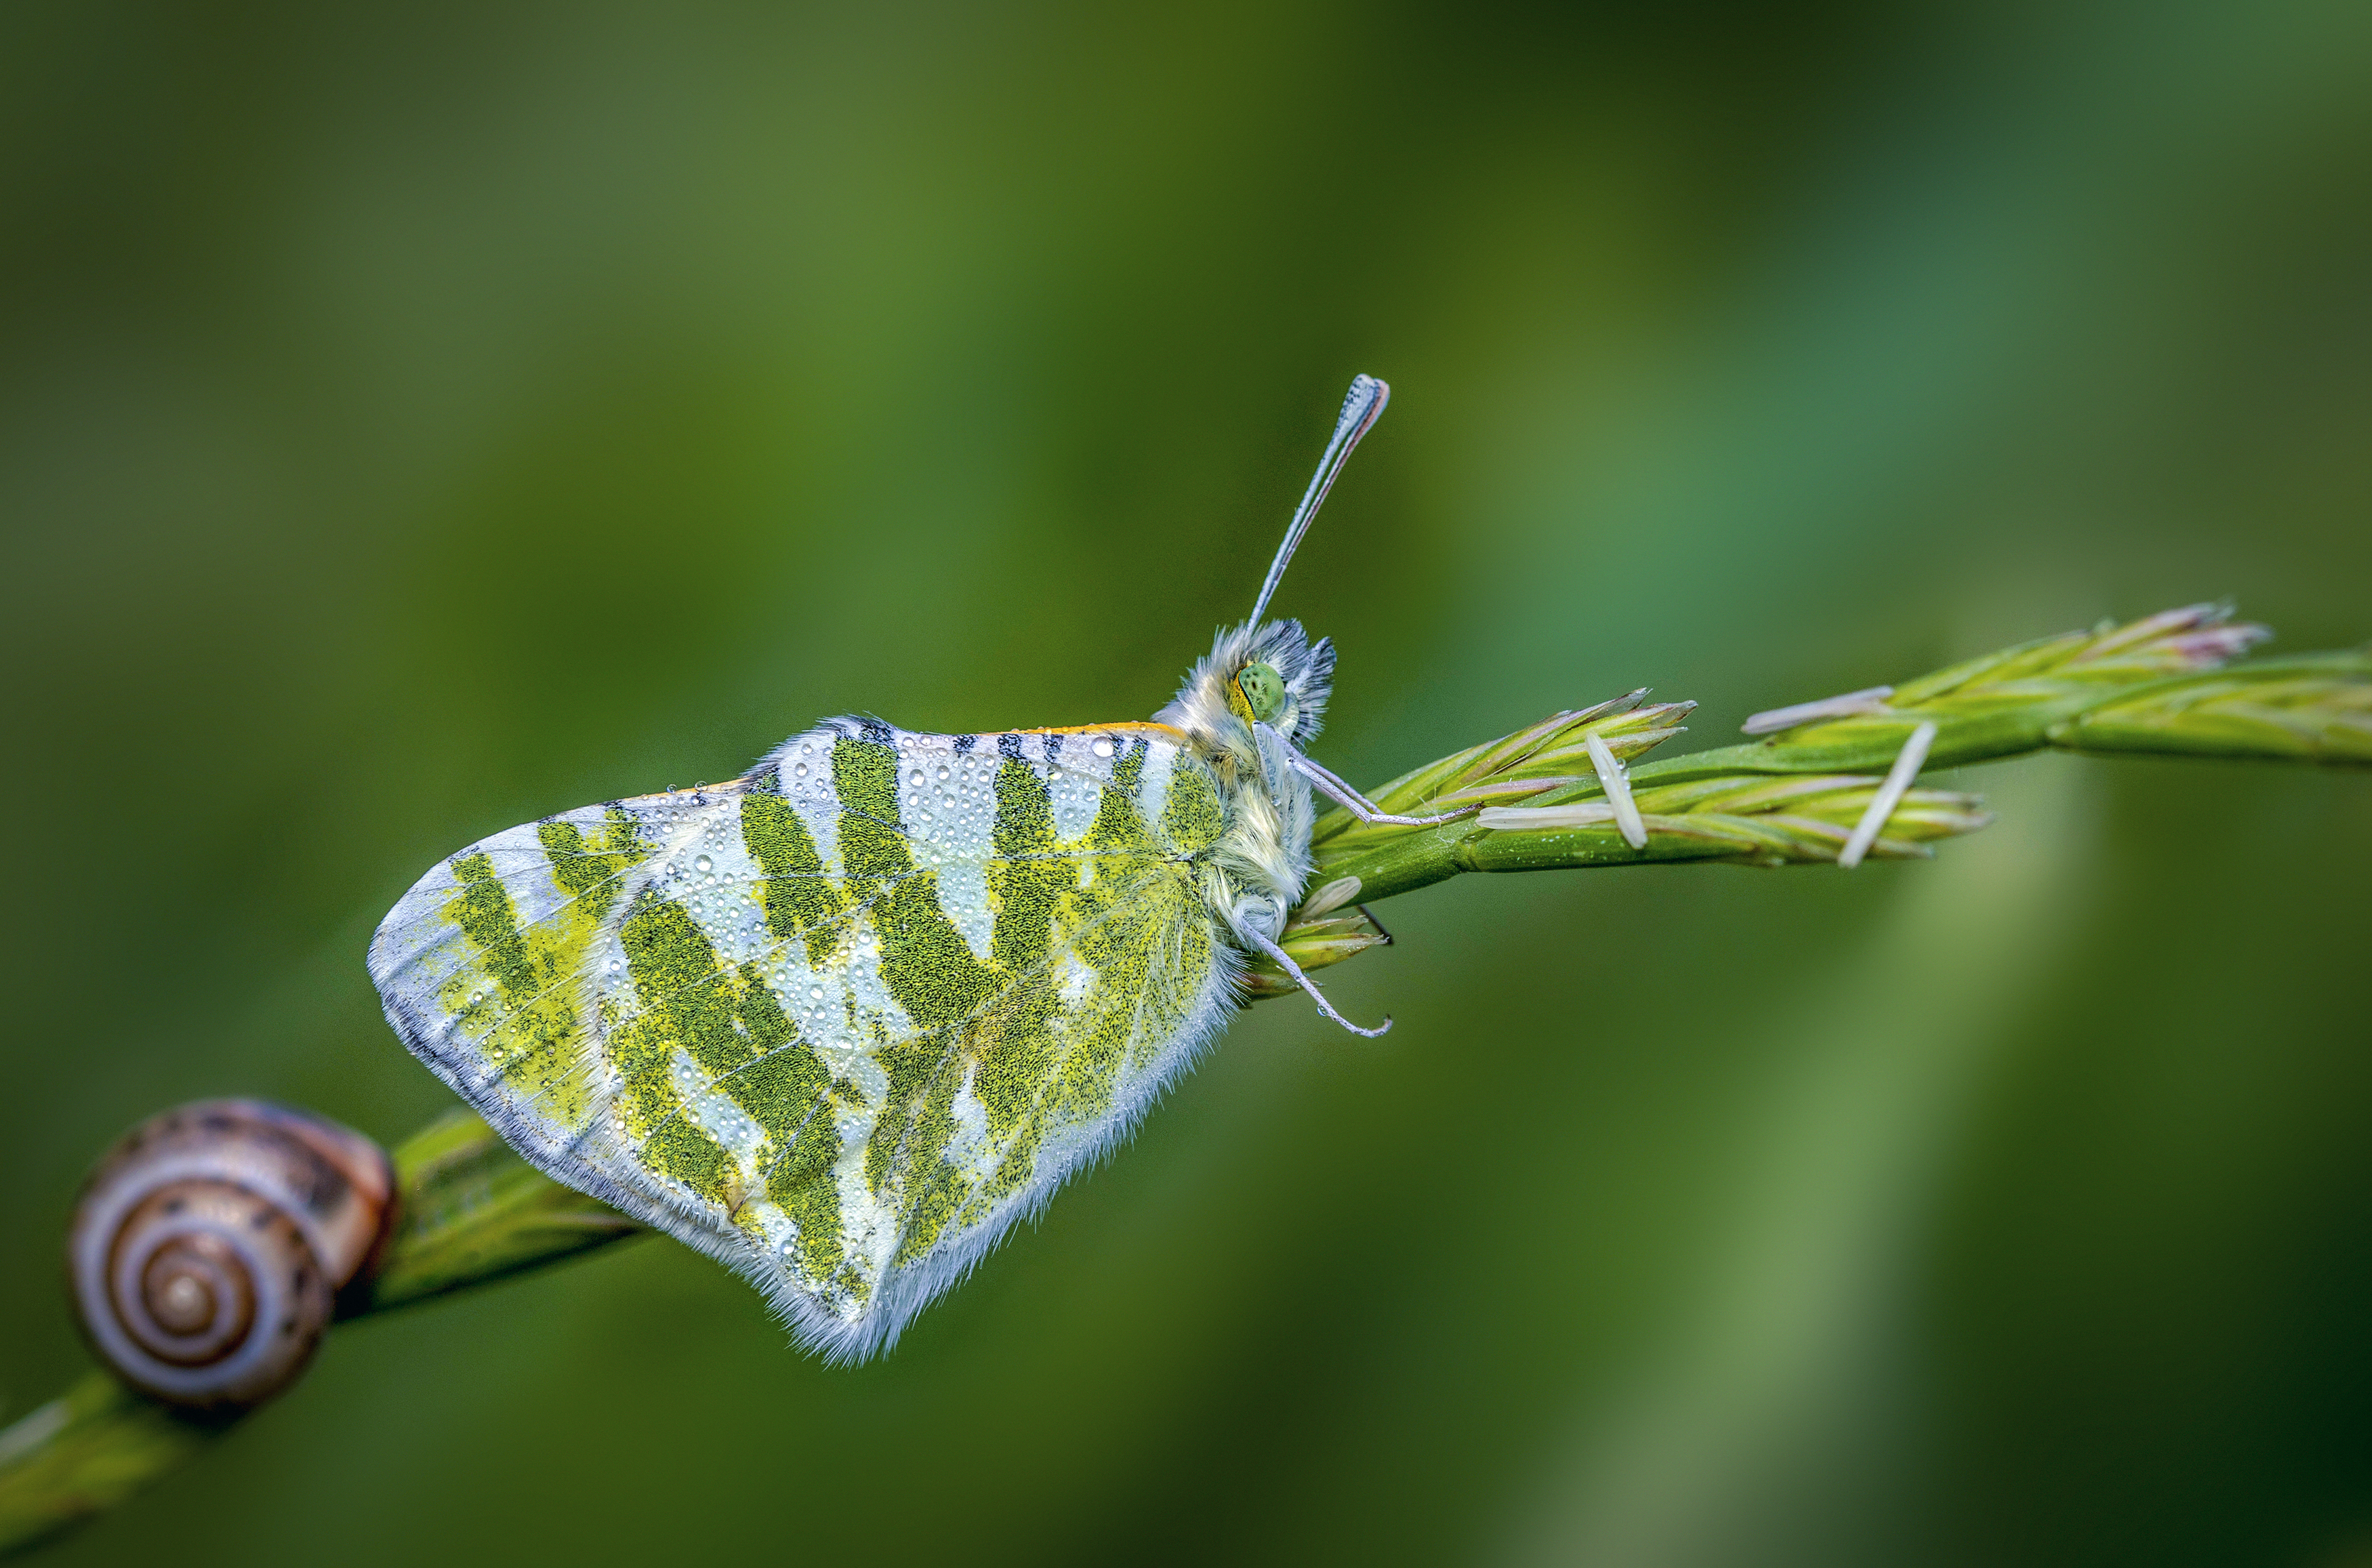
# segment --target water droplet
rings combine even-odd
[[[811,1000],[821,1000],[825,993],[822,986],[810,986],[809,993]]]
[[[943,782],[948,780],[950,776],[950,772],[947,767],[941,766],[936,772],[936,778]]]
[[[924,781],[924,775],[922,770],[918,768],[911,772],[908,778],[909,784],[919,785]]]
[[[1100,759],[1108,759],[1113,755],[1114,748],[1112,741],[1107,738],[1100,738],[1093,742],[1091,749],[1094,755]]]
[[[808,764],[802,762],[795,765],[794,772],[796,777],[805,778],[809,772]]]
[[[694,864],[695,868],[702,873],[705,874],[713,870],[714,866],[713,859],[708,855],[703,854],[696,857]]]

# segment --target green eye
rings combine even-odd
[[[1264,722],[1273,721],[1283,709],[1285,694],[1284,683],[1278,672],[1267,663],[1253,663],[1244,668],[1236,677],[1236,683],[1254,719]]]

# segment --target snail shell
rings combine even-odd
[[[95,1169],[77,1204],[69,1239],[69,1270],[83,1325],[97,1352],[131,1385],[167,1402],[212,1411],[252,1406],[273,1397],[299,1375],[331,1317],[336,1292],[357,1274],[385,1240],[392,1216],[392,1174],[385,1154],[366,1137],[321,1119],[261,1101],[227,1099],[192,1103],[156,1117],[127,1134]]]

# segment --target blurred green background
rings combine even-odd
[[[1253,588],[1353,371],[1396,389],[1279,601],[1342,645],[1327,762],[1363,782],[1635,684],[1703,702],[1692,744],[1719,743],[1750,711],[1914,673],[2019,638],[2227,594],[2300,652],[2372,636],[2372,17],[2361,3],[1983,4],[1911,6],[1235,7],[12,5],[0,13],[0,637],[12,865],[0,1057],[0,1418],[54,1394],[82,1365],[56,1259],[85,1165],[128,1123],[183,1098],[238,1091],[308,1104],[391,1141],[451,1103],[384,1028],[361,959],[376,919],[431,861],[485,832],[592,800],[726,776],[815,716],[862,709],[924,729],[1074,724],[1148,714]],[[1075,1186],[875,1366],[831,1372],[794,1352],[745,1286],[660,1241],[339,1332],[298,1390],[53,1562],[1201,1561],[1622,1564],[2372,1563],[2371,777],[2295,769],[2047,757],[1960,774],[2004,819],[1927,865],[1471,877],[1383,907],[1401,944],[1336,971],[1345,1010],[1400,1027],[1358,1042],[1291,1001],[1256,1010],[1114,1163]]]

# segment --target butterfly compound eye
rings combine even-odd
[[[1282,678],[1273,667],[1264,662],[1256,662],[1247,666],[1237,675],[1236,683],[1254,718],[1262,722],[1273,722],[1284,707],[1285,692]]]

